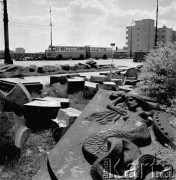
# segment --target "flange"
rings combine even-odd
[[[175,150],[176,148],[176,117],[173,115],[169,113],[158,111],[157,110],[154,114],[153,119],[154,126],[154,130],[157,140],[163,144],[166,143],[170,144]]]

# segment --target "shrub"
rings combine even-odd
[[[147,56],[140,74],[139,77],[141,81],[137,86],[138,90],[144,95],[145,95],[156,98],[160,103],[164,103],[171,104],[173,99],[176,95],[176,43],[169,43],[165,44],[163,43],[159,43],[157,47],[149,52]]]

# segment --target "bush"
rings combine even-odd
[[[159,43],[156,49],[151,50],[146,57],[143,67],[141,70],[141,75],[140,73],[139,77],[141,81],[137,86],[139,91],[140,92],[144,95],[145,95],[156,98],[160,103],[166,103],[169,105],[171,104],[173,99],[176,95],[176,43],[166,43],[168,44]]]

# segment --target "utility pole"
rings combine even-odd
[[[157,4],[156,13],[156,23],[155,36],[155,48],[157,45],[157,35],[158,21],[158,0],[157,0]]]
[[[132,50],[133,42],[133,34],[132,36],[133,32],[132,29],[133,23],[134,21],[132,19],[131,24],[131,30],[130,35],[131,33],[130,42],[130,58],[134,57],[133,56],[133,51],[132,53],[133,49]]]
[[[52,49],[52,28],[53,24],[52,26],[51,12],[51,6],[50,9],[50,39],[51,37],[50,41],[51,39],[50,45]]]
[[[13,64],[13,62],[10,55],[9,46],[9,39],[8,24],[8,20],[7,5],[7,0],[3,0],[4,12],[4,33],[5,49],[4,54],[5,58],[4,63],[7,64]]]

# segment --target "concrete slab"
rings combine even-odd
[[[52,133],[54,138],[57,143],[65,133],[75,121],[79,116],[82,112],[74,108],[73,108],[69,107],[71,108],[61,109],[60,109],[57,115],[57,118],[52,120],[54,122],[59,126],[55,126],[55,129],[52,128]]]
[[[78,92],[84,89],[85,80],[82,78],[77,78],[79,77],[75,78],[68,78],[67,81],[67,89],[68,87],[67,92],[69,93],[73,93]]]
[[[3,112],[4,110],[5,100],[6,94],[2,91],[0,89],[0,112]]]
[[[75,74],[66,74],[54,75],[50,76],[50,85],[55,84],[53,83],[61,82],[59,83],[63,84],[67,82],[67,78],[71,78],[76,76],[80,76],[79,75],[78,73],[73,73]]]
[[[93,82],[98,83],[102,83],[106,81],[107,81],[107,77],[103,75],[99,75],[95,76],[91,76],[90,81]]]
[[[24,104],[24,116],[26,120],[27,127],[34,128],[40,128],[47,127],[50,125],[51,121],[51,119],[55,119],[60,108],[61,107],[60,102],[54,101],[44,101],[36,100],[29,103]]]
[[[85,88],[98,90],[98,87],[99,83],[89,82],[90,81],[85,81]]]
[[[116,83],[114,82],[103,82],[103,89],[110,90],[116,90]]]
[[[82,144],[85,139],[91,134],[96,132],[103,131],[109,129],[121,130],[124,125],[123,121],[117,121],[116,124],[109,124],[101,126],[97,123],[86,120],[89,115],[96,112],[103,112],[108,109],[106,107],[110,101],[109,96],[113,91],[109,91],[100,89],[96,95],[83,111],[79,117],[75,122],[60,140],[56,145],[49,155],[49,160],[47,164],[46,163],[32,180],[52,180],[48,172],[52,170],[59,180],[76,180],[80,179],[87,180],[92,180],[90,173],[91,165],[86,161],[84,156],[82,152]],[[46,166],[50,163],[50,167]],[[138,126],[138,124],[135,125]]]
[[[45,101],[35,100],[34,101],[24,104],[24,106],[28,107],[26,106],[31,107],[29,106],[37,107],[50,107],[48,108],[52,107],[50,108],[56,107],[60,108],[61,107],[60,102],[54,101]]]
[[[115,82],[117,86],[121,86],[123,81],[122,79],[111,79],[112,82]]]
[[[88,100],[92,99],[97,92],[98,91],[99,83],[89,82],[90,81],[85,81],[85,85],[83,93],[83,97],[86,99],[90,99]]]
[[[62,108],[68,108],[70,105],[70,100],[67,98],[61,98],[55,97],[47,96],[43,98],[36,98],[33,100],[46,101],[55,101],[53,102],[57,101],[55,102],[60,102],[61,109]]]
[[[99,112],[104,111],[106,106],[109,101],[110,103],[109,96],[109,91],[103,90],[99,90],[99,92],[83,111],[79,117],[75,122],[64,135],[50,153],[49,158],[51,165],[52,168],[56,174],[60,174],[60,180],[76,180],[81,179],[88,180],[92,180],[91,176],[90,175],[90,166],[85,160],[82,153],[82,143],[83,141],[88,135],[101,129],[100,126],[89,124],[85,119],[87,116],[95,112]],[[48,172],[47,166],[46,163],[33,179],[34,180],[52,180]]]
[[[54,121],[59,124],[60,123],[62,123],[66,125],[67,126],[68,126],[72,125],[75,120],[79,117],[82,112],[81,111],[71,107],[63,109],[61,109],[59,110],[56,118]]]
[[[39,82],[37,82],[29,80],[18,78],[2,78],[4,79],[0,79],[0,83],[1,89],[2,90],[6,92],[8,92],[14,88],[16,84],[21,83],[24,85],[29,92],[35,91],[39,91],[43,89],[43,85]]]
[[[7,95],[6,98],[5,96],[6,102],[5,107],[6,111],[12,111],[16,113],[17,114],[22,115],[24,112],[24,104],[28,103],[28,102],[32,101],[31,95],[30,95],[28,91],[22,83],[18,83]]]
[[[125,86],[121,86],[117,87],[120,88],[118,89],[125,92],[129,92],[134,89],[134,86],[130,85],[123,85]]]

